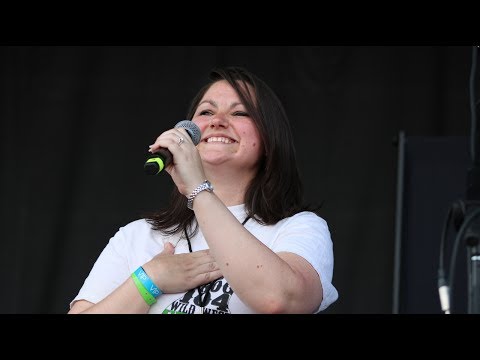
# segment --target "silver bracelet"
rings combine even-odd
[[[205,180],[205,181],[195,188],[191,194],[187,197],[187,207],[192,210],[193,210],[193,201],[194,199],[201,191],[206,190],[211,193],[214,189],[211,183],[207,180]]]

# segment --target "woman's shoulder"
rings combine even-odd
[[[283,219],[276,223],[273,227],[275,229],[282,232],[285,231],[295,231],[318,232],[329,232],[329,227],[326,220],[322,217],[316,213],[311,211],[301,211]]]
[[[138,229],[151,228],[151,226],[147,221],[146,219],[142,218],[131,221],[131,222],[128,223],[123,225],[121,228],[124,229]]]
[[[112,238],[113,242],[120,244],[121,243],[128,247],[133,245],[135,246],[139,246],[143,243],[150,244],[158,243],[158,244],[162,243],[162,234],[158,231],[153,230],[152,226],[147,220],[142,218],[130,222],[120,227],[114,237]]]
[[[127,236],[149,233],[152,231],[152,226],[146,221],[148,220],[141,218],[143,219],[140,219],[134,220],[124,225],[119,228],[119,232],[120,232]]]
[[[302,211],[282,220],[282,221],[286,223],[298,222],[302,222],[318,224],[320,225],[327,226],[327,221],[322,217],[316,213],[312,211]]]

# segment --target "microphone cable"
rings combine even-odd
[[[441,236],[440,242],[440,246],[438,268],[438,277],[437,282],[439,294],[439,298],[442,311],[446,314],[450,314],[450,291],[448,281],[445,276],[445,268],[444,264],[445,252],[445,240],[448,232],[449,226],[453,216],[453,211],[454,206],[452,205],[449,209],[444,224]]]
[[[467,215],[456,236],[454,242],[452,250],[451,259],[449,268],[448,281],[449,289],[448,296],[449,300],[450,310],[453,304],[452,297],[454,290],[454,281],[456,262],[457,255],[459,246],[461,242],[465,235],[465,233],[476,218],[480,217],[480,207],[478,207],[469,214]]]

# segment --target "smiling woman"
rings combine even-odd
[[[303,186],[296,166],[294,145],[289,122],[282,105],[272,90],[260,79],[243,68],[230,67],[212,70],[209,81],[193,99],[187,118],[197,124],[202,134],[200,142],[196,146],[183,128],[173,128],[162,133],[150,147],[152,154],[162,148],[172,152],[173,160],[166,168],[175,184],[169,204],[147,218],[134,221],[121,228],[111,239],[97,260],[79,293],[71,303],[70,313],[314,313],[325,309],[339,297],[331,282],[333,273],[333,248],[327,223],[303,202]]]
[[[228,191],[222,199],[226,205],[237,205],[243,202],[243,196],[239,199],[237,195],[243,192],[256,174],[264,152],[260,135],[255,123],[242,103],[235,89],[225,79],[216,82],[208,89],[193,116],[192,121],[198,125],[202,133],[201,142],[197,147],[201,157],[205,171],[213,179],[216,175],[216,168],[227,161],[231,170],[236,167],[240,171],[230,171],[228,175],[235,176],[235,179],[226,179],[224,174],[220,180],[233,184],[241,185],[242,191]],[[235,197],[229,200],[231,196]]]

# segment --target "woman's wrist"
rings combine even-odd
[[[136,287],[140,294],[148,305],[150,306],[156,303],[156,300],[163,292],[155,283],[150,277],[141,265],[131,275]]]

